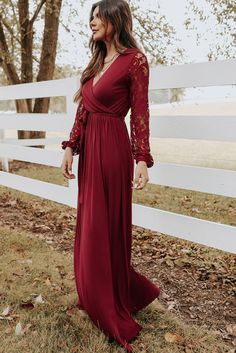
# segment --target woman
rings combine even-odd
[[[68,141],[62,141],[62,147],[65,151],[61,168],[65,178],[76,178],[71,174],[73,155],[79,154],[78,179],[79,192],[76,231],[74,246],[74,266],[79,308],[85,310],[93,322],[110,340],[115,339],[130,352],[134,351],[129,343],[142,328],[130,315],[146,306],[159,296],[161,290],[146,277],[134,270],[130,263],[131,259],[132,215],[132,188],[143,189],[148,181],[148,169],[154,164],[149,145],[149,115],[148,96],[149,68],[147,58],[138,47],[132,33],[132,18],[128,3],[123,0],[102,0],[93,4],[90,14],[90,27],[93,33],[89,45],[93,54],[90,62],[81,75],[81,87],[75,95],[75,102],[79,102],[73,127]],[[131,130],[130,139],[124,119],[131,107],[130,126]],[[136,161],[135,178],[133,181],[134,159]]]

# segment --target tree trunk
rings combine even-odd
[[[37,78],[37,82],[51,80],[53,79],[53,76],[55,67],[56,53],[58,36],[59,20],[62,0],[47,0],[46,5],[45,18],[45,22],[40,62],[39,70]],[[35,113],[47,113],[49,109],[50,98],[36,98],[33,111]],[[32,132],[34,138],[39,137],[45,137],[45,132]]]
[[[46,2],[45,13],[44,30],[40,61],[38,74],[36,78],[36,82],[43,81],[52,80],[54,74],[56,54],[58,35],[59,20],[61,8],[62,0],[41,0],[37,7],[35,12],[31,19],[29,19],[29,7],[28,0],[18,0],[19,24],[20,31],[21,59],[21,78],[18,76],[13,58],[10,52],[5,35],[3,26],[4,24],[13,39],[14,33],[10,32],[9,26],[7,26],[7,19],[4,19],[0,13],[0,49],[1,53],[0,58],[0,63],[7,77],[9,82],[13,85],[21,83],[26,83],[33,82],[33,28],[34,22],[43,6]],[[17,113],[47,113],[49,109],[50,97],[43,98],[36,98],[33,108],[32,106],[32,99],[20,99],[15,101],[16,109]],[[45,138],[45,131],[28,131],[18,130],[18,139],[29,138]],[[45,146],[37,146],[41,148]]]
[[[45,19],[45,24],[43,38],[42,48],[41,53],[39,70],[37,78],[37,82],[42,81],[52,80],[55,67],[56,52],[58,35],[59,18],[61,7],[62,0],[47,0],[46,4]],[[37,98],[35,101],[34,112],[48,112],[50,102],[49,98]]]

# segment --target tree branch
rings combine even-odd
[[[14,32],[10,26],[7,22],[5,18],[2,18],[2,22],[5,27],[8,31],[12,37],[12,39],[15,39],[18,43],[19,44],[21,45],[21,40],[20,42],[19,36],[18,38],[15,34],[14,36]],[[40,62],[38,58],[33,55],[32,57],[34,61],[38,63]]]
[[[9,52],[9,51],[5,35],[2,24],[2,16],[0,13],[0,48],[2,53],[1,60],[1,65],[8,79],[12,84],[16,84],[20,83],[20,80],[17,74],[17,72],[11,56]]]
[[[41,0],[40,4],[37,6],[36,10],[31,19],[29,22],[31,29],[33,25],[33,24],[37,17],[42,7],[46,1],[47,0]]]
[[[9,0],[12,10],[14,18],[17,28],[17,31],[19,34],[20,30],[19,24],[17,19],[17,15],[15,11],[15,6],[12,1],[13,0]]]
[[[29,20],[29,7],[28,0],[18,0],[19,21],[20,25],[21,43],[21,79],[22,83],[31,82],[32,82],[33,78],[33,60],[32,62],[33,32],[31,27],[30,29]]]

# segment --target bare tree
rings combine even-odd
[[[3,69],[9,84],[16,84],[33,82],[33,61],[36,61],[38,65],[38,71],[36,77],[36,81],[44,81],[53,79],[55,64],[58,36],[59,18],[62,4],[62,0],[41,0],[34,3],[35,7],[31,16],[29,9],[29,0],[20,0],[16,1],[10,0],[2,0],[3,4],[0,10],[0,64]],[[36,98],[33,105],[32,99],[16,100],[16,110],[21,113],[25,112],[44,113],[48,112],[49,106],[50,98]],[[43,10],[44,12],[44,27],[40,58],[39,60],[33,55],[34,39],[34,25],[36,20]],[[45,137],[45,132],[22,131],[18,130],[18,138],[26,138]]]

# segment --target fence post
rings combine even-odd
[[[3,171],[8,172],[9,172],[9,161],[7,157],[1,157],[2,167]],[[5,131],[2,129],[0,129],[0,143],[4,143],[5,135]]]

